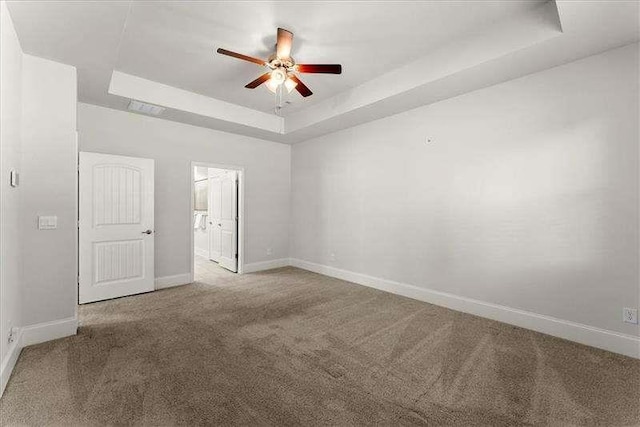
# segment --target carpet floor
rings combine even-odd
[[[461,313],[294,268],[285,268],[238,276],[204,264],[194,284],[81,306],[79,335],[24,348],[0,405],[0,425],[231,425],[635,425],[640,424],[640,361],[493,321]]]

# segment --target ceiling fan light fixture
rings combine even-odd
[[[282,68],[277,68],[271,72],[271,75],[269,79],[266,83],[267,88],[272,92],[276,93],[278,87],[286,81],[287,77],[286,73]]]
[[[270,92],[276,93],[278,88],[280,85],[280,83],[277,83],[274,79],[270,78],[266,83],[265,85]]]
[[[289,77],[287,77],[284,83],[287,93],[291,93],[294,88],[299,84],[293,80]]]
[[[287,77],[285,72],[280,68],[276,68],[271,74],[271,78],[270,80],[275,82],[276,85],[280,85],[280,84],[284,83]]]

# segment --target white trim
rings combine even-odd
[[[78,318],[79,294],[80,260],[79,231],[79,195],[80,197],[79,188],[79,160],[80,156],[79,145],[79,134],[77,128],[75,131],[75,139],[74,143],[76,172],[74,175],[74,189],[75,193],[74,204],[74,216],[75,226],[73,227],[75,248],[74,255],[74,261],[76,268],[76,275],[77,281],[76,286],[74,310],[74,317]],[[76,128],[77,126],[77,103],[76,105]]]
[[[396,294],[467,313],[495,320],[602,349],[640,359],[640,337],[615,332],[535,313],[481,301],[452,294],[423,288],[407,284],[379,278],[298,259],[293,258],[289,261],[292,266]]]
[[[191,278],[191,273],[184,273],[182,274],[174,275],[155,278],[155,290],[173,287],[188,284],[194,282]]]
[[[244,269],[244,273],[249,273],[272,269],[276,268],[285,267],[290,265],[290,258],[283,258],[281,259],[269,260],[267,261],[245,264]]]
[[[21,351],[22,347],[21,341],[22,339],[22,329],[17,329],[17,336],[14,341],[9,347],[8,351],[5,357],[0,366],[0,397],[2,396],[15,366]]]
[[[22,334],[21,345],[24,347],[77,334],[78,318],[74,316],[74,317],[58,320],[31,325],[22,328]]]

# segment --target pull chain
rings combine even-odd
[[[282,107],[282,96],[283,92],[282,91],[282,86],[284,85],[278,85],[276,89],[275,98],[275,109],[274,111],[277,116],[280,116],[280,112]]]

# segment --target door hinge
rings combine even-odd
[[[235,257],[237,259],[238,259],[238,255],[236,252]]]

